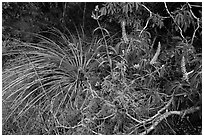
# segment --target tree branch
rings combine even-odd
[[[183,117],[184,115],[196,112],[196,111],[200,110],[200,107],[193,107],[185,110],[179,111],[170,111],[165,113],[157,118],[157,120],[155,120],[155,121],[150,128],[149,128],[145,131],[140,134],[140,135],[144,135],[147,134],[154,129],[155,129],[156,126],[164,119],[171,115],[179,115]]]
[[[183,35],[182,29],[180,27],[176,22],[173,16],[168,9],[166,2],[164,2],[165,8],[167,12],[173,20],[174,22],[178,28],[180,32],[180,34],[183,40],[185,40],[186,43],[187,41]]]
[[[195,15],[192,11],[191,8],[193,7],[187,2],[188,5],[190,9],[190,12],[192,15],[197,21],[197,26],[195,30],[194,31],[193,35],[191,39],[191,43],[190,43],[192,46],[195,36],[195,35],[200,26],[199,21],[200,23],[200,19],[197,17]]]
[[[141,6],[145,8],[149,13],[149,17],[148,18],[145,26],[142,30],[139,35],[140,38],[143,32],[147,27],[149,23],[150,19],[152,19],[152,14],[153,14],[151,10],[148,9],[145,5],[141,4]]]

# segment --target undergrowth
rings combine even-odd
[[[78,36],[71,35],[66,35],[55,29],[51,29],[48,33],[51,38],[43,36],[42,34],[31,34],[36,38],[36,42],[30,43],[11,39],[3,42],[3,59],[8,60],[3,63],[2,86],[2,118],[3,134],[44,134],[48,135],[59,134],[140,134],[183,134],[183,130],[190,134],[201,134],[201,122],[202,72],[201,54],[197,53],[192,45],[181,41],[176,44],[175,48],[169,49],[163,49],[160,41],[155,52],[152,48],[153,43],[150,39],[149,33],[145,31],[141,34],[136,34],[128,37],[128,42],[121,41],[115,44],[111,41],[118,38],[111,37],[106,29],[101,26],[97,19],[99,26],[96,30],[101,30],[103,38],[94,37],[91,41],[85,41],[78,31]],[[195,114],[198,122],[193,124]]]

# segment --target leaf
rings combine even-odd
[[[132,4],[131,3],[127,4],[129,5],[129,12],[132,13]]]
[[[166,93],[171,94],[173,93],[176,88],[180,85],[180,82],[178,81],[174,81],[176,82],[172,82],[168,87],[167,86]]]
[[[103,30],[107,33],[107,35],[111,36],[110,35],[107,29],[106,29],[102,27],[96,27],[98,28],[94,29],[93,33],[94,32],[98,30],[100,31]]]
[[[180,40],[181,42],[182,38],[179,36],[173,36],[172,39],[176,40]]]
[[[103,15],[106,15],[107,14],[107,10],[106,7],[102,7],[99,12]]]
[[[161,29],[164,25],[163,21],[160,20],[159,23],[159,28]]]
[[[181,25],[182,15],[183,14],[178,13],[175,18],[175,22],[180,26]]]
[[[135,9],[138,10],[139,4],[139,2],[134,2],[135,4]]]
[[[122,11],[124,13],[126,12],[126,8],[125,10],[126,6],[123,6]]]

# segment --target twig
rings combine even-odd
[[[187,2],[188,5],[190,9],[190,12],[192,15],[197,21],[197,26],[195,30],[194,31],[193,35],[191,39],[191,43],[190,43],[192,46],[195,36],[195,35],[200,26],[199,21],[201,20],[199,18],[195,16],[196,15],[192,12],[191,8],[193,7]]]
[[[143,122],[141,121],[136,119],[129,114],[127,112],[126,115],[136,122],[141,123]]]
[[[147,27],[149,23],[150,19],[152,19],[152,13],[153,15],[152,11],[149,10],[145,5],[141,4],[141,6],[142,6],[149,12],[149,16],[145,26],[141,31],[139,35],[140,38],[143,32]]]
[[[199,5],[195,5],[191,4],[191,8],[192,7],[202,8],[203,7]]]
[[[99,16],[99,9],[97,4],[94,10],[95,11],[95,15],[93,11],[92,13],[92,16],[91,17],[96,20],[99,27],[100,28],[102,28],[101,23],[100,25],[99,19],[102,15],[102,14],[101,12]],[[110,65],[111,73],[112,75],[112,61],[110,57],[109,52],[107,41],[106,41],[104,33],[102,29],[100,29],[105,43],[106,48],[106,52],[108,60]]]
[[[149,13],[149,16],[146,23],[144,28],[142,29],[139,35],[140,38],[143,32],[148,26],[149,22],[152,18],[152,16],[156,13],[154,13],[148,8],[143,4],[140,5],[145,8]],[[159,16],[163,19],[169,18],[171,17],[167,17]]]
[[[165,118],[165,121],[168,126],[168,128],[169,126],[174,135],[176,135],[176,132],[172,127],[167,120],[167,118]]]
[[[173,100],[174,96],[173,94],[171,98],[166,105],[157,112],[157,114],[156,114],[144,122],[150,121],[157,117],[157,116],[161,115],[161,113],[165,110],[166,110],[171,104]]]
[[[60,128],[69,129],[73,129],[81,126],[85,126],[82,124],[81,124],[71,127],[72,126],[68,127],[60,124],[59,126],[56,126],[56,128]]]

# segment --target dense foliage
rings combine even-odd
[[[201,134],[202,124],[202,13],[202,3],[146,3],[142,2],[136,3],[132,2],[82,3],[71,2],[67,3],[9,3],[2,4],[3,11],[2,26],[3,37],[2,48],[2,125],[3,134],[44,134],[48,135],[59,134],[67,135],[74,134],[178,134]]]

